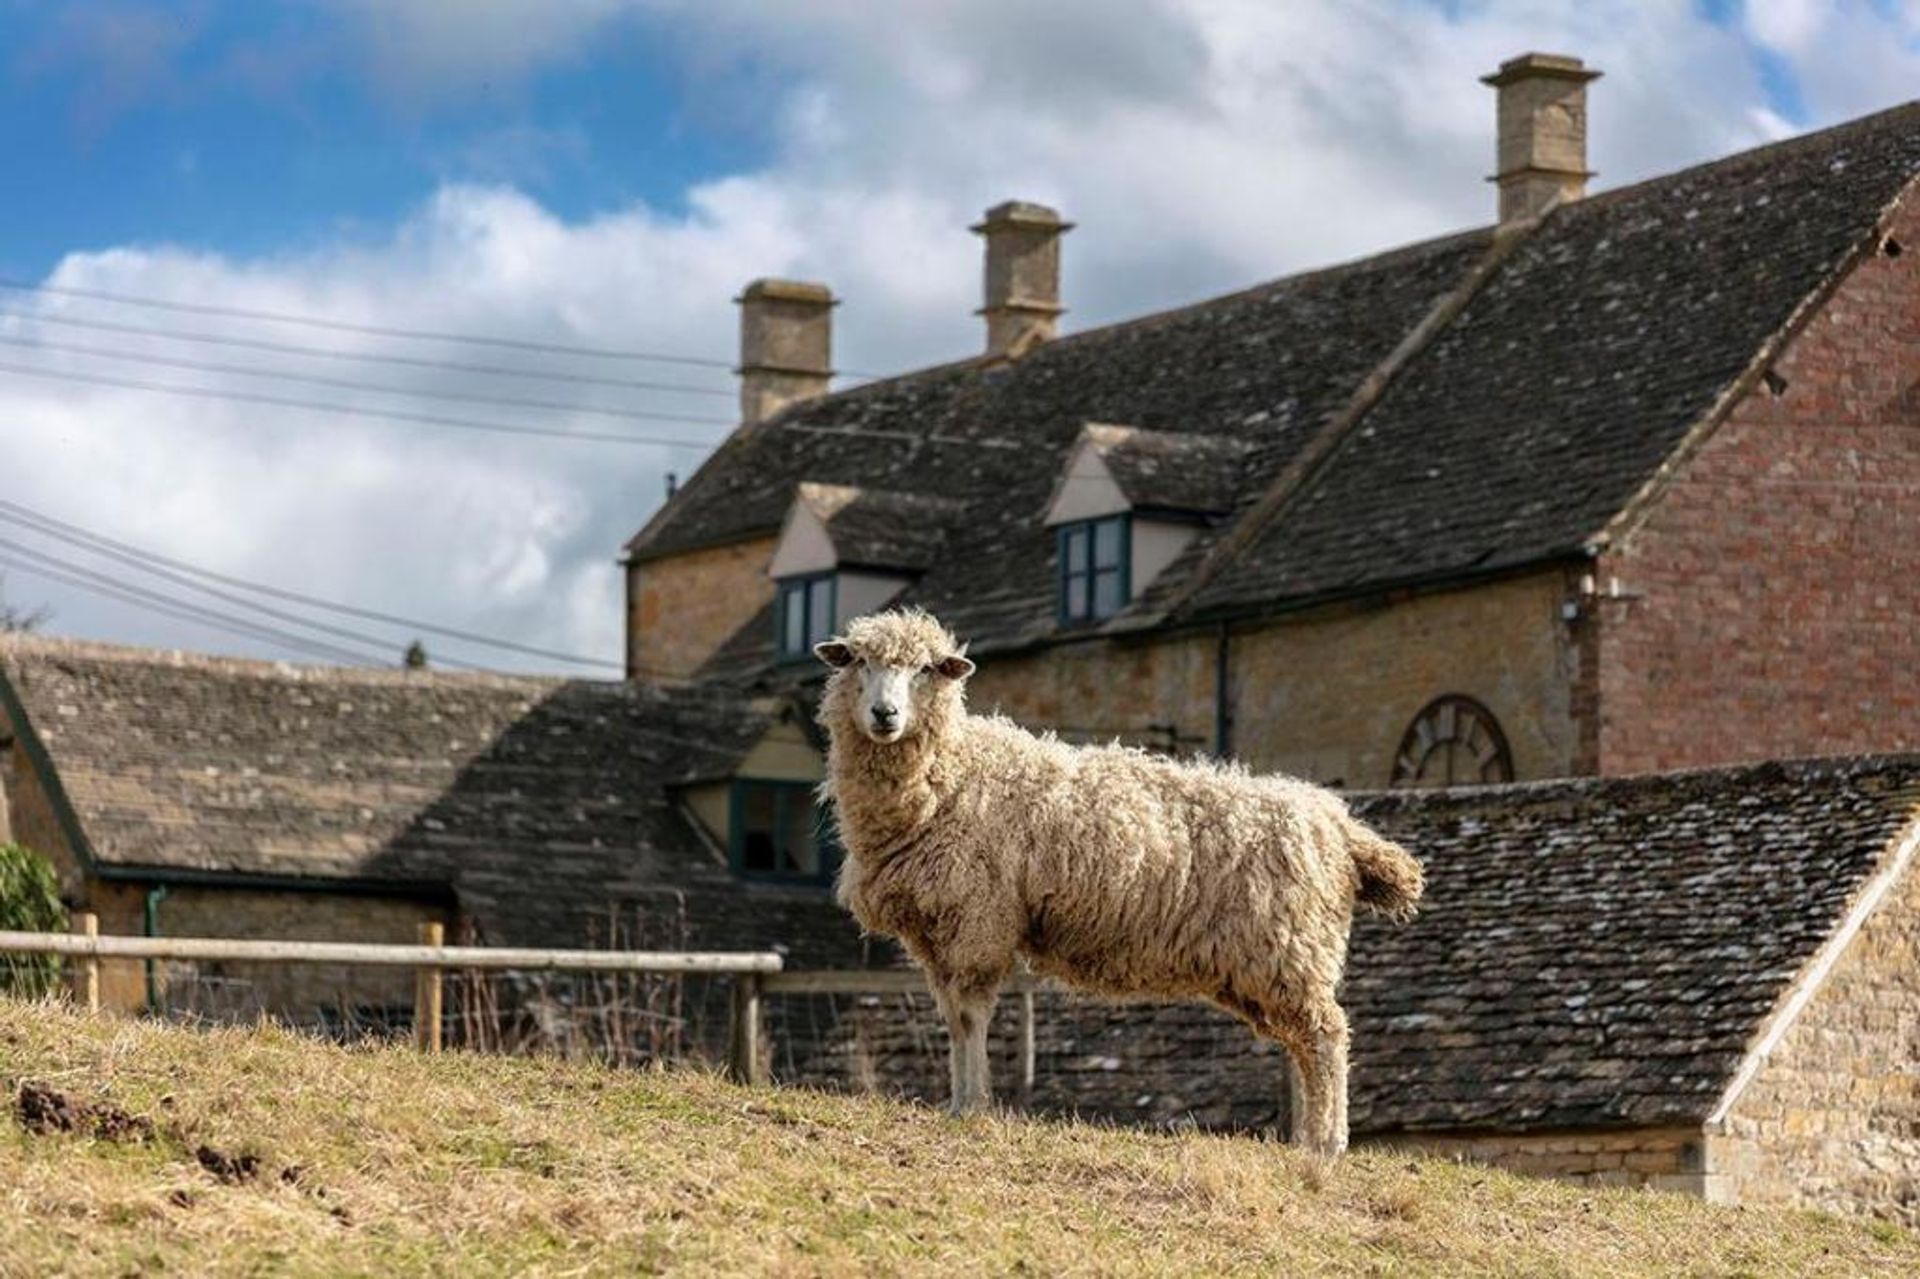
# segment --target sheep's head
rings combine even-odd
[[[899,742],[945,720],[958,708],[962,684],[975,668],[951,635],[930,614],[917,610],[900,610],[855,619],[844,634],[817,645],[814,653],[834,671],[822,701],[822,719],[833,729],[853,728],[878,744]]]

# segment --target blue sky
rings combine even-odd
[[[1056,203],[1078,225],[1066,244],[1067,327],[1095,325],[1489,220],[1493,101],[1477,76],[1528,49],[1576,54],[1606,72],[1590,91],[1591,156],[1602,189],[1855,116],[1916,96],[1920,0],[605,0],[0,0],[0,276],[96,291],[398,326],[726,360],[734,353],[738,288],[760,274],[822,280],[836,289],[835,356],[844,369],[897,371],[976,350],[979,247],[965,227],[1006,197]],[[0,297],[1,497],[104,534],[226,572],[554,648],[614,657],[620,650],[619,546],[728,428],[731,384],[724,372],[630,361],[619,374],[693,389],[611,391],[564,379],[593,369],[579,359],[516,357],[542,381],[381,364],[372,355],[473,356],[471,348],[134,308],[49,292]],[[53,608],[53,630],[104,639],[283,656],[286,647],[220,632],[0,563],[6,599]],[[258,402],[261,394],[566,430],[625,431],[687,444],[546,442]],[[327,355],[193,344],[185,333],[328,347]],[[447,395],[557,399],[578,408],[530,411],[446,400]],[[286,373],[378,383],[368,392],[274,379]],[[595,407],[698,421],[610,423]],[[108,384],[130,379],[196,388],[194,397]]]
[[[590,49],[575,57],[466,83],[412,88],[381,78],[358,38],[327,5],[306,3],[46,4],[15,0],[0,11],[0,47],[10,51],[0,90],[0,139],[12,177],[0,263],[9,276],[41,276],[70,251],[159,241],[253,255],[354,233],[376,235],[447,181],[509,182],[570,219],[641,200],[671,211],[696,182],[762,162],[767,138],[738,117],[690,103],[664,24],[641,14],[625,14],[597,29]]]

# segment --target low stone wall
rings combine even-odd
[[[1635,1186],[1700,1195],[1706,1192],[1706,1151],[1702,1133],[1697,1128],[1673,1127],[1531,1133],[1407,1134],[1361,1142],[1497,1166],[1514,1172],[1592,1185]]]
[[[1188,1004],[1114,1005],[1048,991],[1035,996],[1035,1072],[1031,1093],[1021,1092],[1021,1000],[1015,995],[1000,999],[990,1030],[992,1080],[997,1101],[1036,1112],[1119,1124],[1238,1131],[1273,1127],[1282,1111],[1285,1072],[1282,1053],[1224,1014]],[[768,1018],[774,1077],[781,1082],[901,1097],[944,1105],[948,1090],[948,1032],[926,995],[778,997],[769,1001]]]

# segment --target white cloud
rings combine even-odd
[[[1906,22],[1854,7],[1836,17],[1756,4],[1733,29],[1714,27],[1682,0],[1569,6],[1544,0],[1440,6],[1384,0],[1143,0],[1034,6],[1009,0],[785,5],[658,0],[636,6],[688,70],[688,111],[754,111],[774,150],[768,163],[688,191],[681,215],[639,206],[569,222],[507,185],[450,184],[390,232],[295,254],[244,259],[136,246],[68,258],[54,283],[386,324],[730,357],[737,288],[756,274],[826,279],[842,297],[835,354],[847,369],[892,371],[977,349],[978,244],[964,229],[987,204],[1012,196],[1056,202],[1075,221],[1065,271],[1071,325],[1086,326],[1475,223],[1491,215],[1492,95],[1475,77],[1528,48],[1575,52],[1607,73],[1591,90],[1594,165],[1610,186],[1786,133],[1753,68],[1753,40],[1788,56],[1819,122],[1888,104],[1917,82]],[[0,384],[0,466],[9,496],[83,524],[233,572],[551,646],[616,655],[619,639],[618,545],[656,506],[667,470],[690,471],[687,453],[528,441],[11,379]],[[352,3],[377,72],[455,92],[463,79],[516,75],[569,58],[616,16],[613,3],[565,7],[548,28],[523,33],[509,6]],[[205,646],[230,642],[9,573],[9,593],[26,604],[51,595],[65,630]],[[377,370],[365,376],[426,390],[555,392],[425,371]],[[712,437],[722,430],[519,412],[528,424]],[[700,415],[730,415],[729,400],[634,394],[622,402]],[[138,376],[265,390],[257,381],[143,371]],[[328,340],[356,350],[395,350],[390,340],[334,334]],[[644,366],[625,375],[700,381],[700,371]],[[103,308],[48,300],[47,307],[99,315]]]
[[[1823,26],[1839,7],[1830,0],[1745,0],[1744,14],[1748,28],[1759,43],[1783,53],[1796,54],[1804,52],[1819,35]]]

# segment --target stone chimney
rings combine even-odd
[[[826,394],[831,380],[831,308],[838,304],[824,284],[762,278],[749,283],[736,301],[741,307],[740,365],[742,425],[749,425],[768,418],[794,403]]]
[[[1072,227],[1052,207],[1011,200],[989,209],[981,222],[970,229],[986,239],[984,305],[977,313],[986,318],[988,356],[1018,359],[1034,346],[1055,336],[1059,316],[1064,310],[1060,303],[1060,237]]]
[[[1481,79],[1497,91],[1497,172],[1489,180],[1498,183],[1499,222],[1540,215],[1556,197],[1563,203],[1583,198],[1588,178],[1586,147],[1586,85],[1602,73],[1585,68],[1580,58],[1530,52],[1502,63],[1498,71]]]

